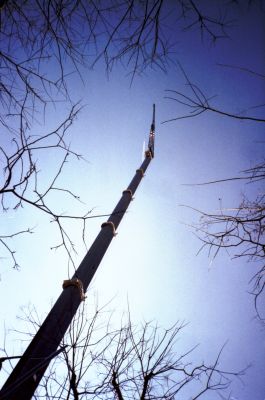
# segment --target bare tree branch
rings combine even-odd
[[[235,119],[244,121],[245,120],[254,122],[259,123],[264,123],[265,119],[249,115],[244,115],[247,111],[247,109],[237,114],[229,111],[225,111],[218,108],[212,106],[210,102],[215,96],[208,97],[198,85],[192,83],[190,79],[180,63],[178,63],[180,69],[186,81],[186,86],[191,94],[182,92],[177,90],[166,90],[170,95],[164,97],[167,99],[173,100],[179,104],[183,105],[190,110],[188,114],[183,115],[166,120],[161,123],[165,123],[175,121],[182,119],[192,118],[200,115],[206,112],[211,112],[223,116]],[[265,103],[254,107],[252,105],[249,109],[264,107]]]
[[[217,212],[211,213],[193,209],[200,214],[200,222],[193,226],[195,232],[203,244],[200,250],[208,248],[209,255],[215,258],[221,249],[232,250],[232,258],[244,258],[253,263],[253,268],[257,266],[250,283],[253,284],[252,291],[255,301],[255,307],[259,318],[264,320],[265,317],[259,304],[262,294],[264,297],[265,279],[264,281],[265,271],[265,205],[265,195],[263,191],[259,191],[254,199],[250,200],[244,196],[238,207],[227,209],[220,208]],[[244,175],[241,177],[236,177],[235,180],[242,179],[248,184],[256,185],[264,182],[265,176],[265,166],[264,161],[251,168],[243,171]],[[232,182],[233,178],[226,179],[209,182],[209,184],[213,184],[227,181]]]
[[[61,346],[62,350],[53,361],[34,396],[35,399],[72,399],[76,400],[87,399],[113,399],[124,400],[135,399],[170,400],[182,398],[184,391],[194,399],[203,398],[204,394],[211,391],[218,393],[227,389],[233,377],[240,377],[244,374],[244,370],[237,372],[224,371],[219,367],[223,346],[212,364],[203,363],[194,366],[190,359],[194,348],[179,354],[176,351],[176,343],[185,325],[178,323],[168,329],[162,329],[151,323],[144,323],[140,326],[134,326],[129,315],[128,321],[118,329],[113,329],[108,318],[106,324],[106,311],[102,308],[97,310],[91,318],[87,317],[85,302],[79,311],[68,332]],[[29,322],[34,327],[34,318],[38,322],[38,318],[34,311],[30,311]]]
[[[145,2],[138,0],[123,1],[103,0],[99,2],[80,0],[73,1],[65,0],[37,0],[3,1],[0,11],[0,42],[1,46],[0,57],[1,76],[0,81],[0,123],[2,130],[0,149],[0,162],[3,169],[0,186],[1,206],[3,212],[13,209],[17,210],[26,205],[43,212],[57,225],[61,241],[51,248],[58,249],[64,247],[73,265],[74,261],[72,255],[75,250],[74,244],[64,225],[63,221],[74,219],[82,223],[83,232],[82,237],[85,242],[85,231],[87,219],[92,217],[91,210],[81,216],[67,215],[52,208],[49,201],[50,195],[55,192],[80,200],[79,196],[73,193],[69,187],[63,188],[57,183],[70,156],[82,158],[67,145],[66,135],[80,110],[79,105],[72,105],[69,89],[69,76],[76,72],[82,80],[82,66],[94,67],[103,58],[108,74],[117,62],[124,65],[131,76],[131,81],[148,68],[157,67],[166,71],[174,43],[168,33],[168,28],[174,23],[174,30],[187,30],[197,28],[203,37],[212,40],[226,36],[231,23],[226,18],[226,5],[221,13],[217,8],[210,14],[203,5],[199,5],[190,0],[178,0],[175,5],[170,5],[164,0],[152,0]],[[50,104],[56,106],[57,101],[64,101],[72,106],[69,114],[53,131],[37,135],[32,133],[34,124],[38,118],[44,116]],[[45,188],[41,187],[38,154],[44,154],[51,150],[61,154],[61,163]],[[20,267],[10,240],[19,234],[32,233],[32,229],[28,228],[9,233],[4,232],[0,234],[0,242],[4,253],[11,257],[14,268]],[[12,154],[9,148],[15,148]]]

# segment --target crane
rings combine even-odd
[[[99,265],[110,244],[123,217],[154,155],[155,121],[155,105],[153,105],[153,115],[147,148],[145,152],[145,157],[141,165],[137,170],[128,187],[122,193],[122,195],[116,206],[106,222],[102,223],[100,231],[81,263],[71,278],[63,282],[63,289],[61,294],[50,311],[43,323],[6,381],[0,392],[0,400],[29,400],[31,399],[51,360],[63,350],[60,344],[81,302],[85,300],[85,294],[91,281],[94,276]]]

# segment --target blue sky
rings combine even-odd
[[[185,80],[177,65],[172,62],[166,75],[158,70],[148,70],[142,77],[136,77],[131,87],[125,70],[117,66],[107,79],[103,64],[99,63],[94,70],[83,70],[84,84],[74,75],[69,83],[74,100],[81,99],[85,106],[70,132],[71,147],[83,155],[87,162],[73,160],[68,164],[60,181],[62,185],[70,185],[86,204],[82,204],[69,200],[59,204],[62,210],[81,213],[93,208],[93,214],[110,213],[141,163],[143,140],[147,141],[152,115],[152,104],[156,102],[156,154],[114,239],[93,281],[88,296],[96,291],[100,305],[113,298],[111,308],[119,312],[127,309],[127,298],[134,320],[157,320],[160,326],[170,326],[177,320],[189,322],[180,342],[184,349],[200,343],[194,355],[194,361],[212,361],[223,344],[227,341],[222,358],[222,367],[237,370],[252,364],[243,379],[243,384],[238,380],[231,384],[232,400],[263,400],[265,395],[264,378],[265,367],[264,360],[265,345],[264,332],[256,318],[249,283],[255,266],[240,259],[231,261],[232,254],[222,252],[214,261],[209,258],[206,251],[196,255],[201,245],[189,225],[198,222],[199,215],[184,205],[205,211],[219,210],[221,204],[223,208],[236,207],[240,202],[244,188],[241,183],[227,183],[209,186],[186,186],[182,184],[204,182],[238,175],[239,171],[250,167],[264,156],[264,144],[257,143],[264,138],[264,127],[250,122],[240,122],[212,114],[205,114],[197,118],[161,124],[165,120],[185,114],[185,110],[175,102],[165,99],[165,89],[185,90]],[[264,81],[242,71],[216,66],[220,63],[241,66],[264,73],[264,32],[263,15],[256,6],[238,13],[238,21],[231,30],[231,39],[220,40],[215,46],[208,43],[202,45],[197,31],[181,34],[173,61],[179,60],[192,81],[198,84],[209,95],[217,95],[214,104],[224,110],[237,112],[264,101]],[[59,238],[56,230],[46,217],[26,207],[22,210],[1,216],[6,229],[25,225],[35,227],[35,234],[13,242],[23,266],[20,271],[13,271],[4,263],[1,274],[1,317],[6,326],[20,328],[16,318],[22,305],[34,304],[40,314],[45,314],[61,291],[61,282],[69,276],[67,258],[62,251],[49,251]],[[59,104],[56,113],[51,108],[47,113],[44,127],[36,125],[36,132],[53,125],[66,114],[66,105]],[[81,262],[86,250],[81,242],[80,225],[68,225],[77,244],[78,255],[75,262]],[[104,220],[95,218],[88,221],[87,244],[91,244]],[[41,165],[52,169],[58,162],[52,152],[39,160]],[[9,345],[17,350],[20,346],[16,340]],[[0,348],[4,332],[0,330]],[[41,167],[40,177],[45,177]]]

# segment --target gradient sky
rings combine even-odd
[[[73,76],[70,85],[72,96],[86,105],[70,132],[71,147],[82,154],[88,162],[73,161],[67,165],[60,182],[71,187],[74,193],[78,193],[86,204],[74,203],[71,199],[62,205],[62,210],[81,213],[92,208],[94,214],[110,213],[141,163],[143,140],[147,141],[152,115],[152,104],[156,103],[156,154],[118,231],[94,278],[89,293],[97,293],[99,303],[103,304],[113,298],[111,308],[121,312],[127,309],[127,298],[134,320],[157,320],[159,325],[168,327],[178,320],[190,322],[182,333],[181,346],[185,349],[199,343],[193,361],[213,361],[223,344],[227,342],[222,357],[222,369],[239,370],[251,364],[242,381],[236,380],[231,384],[231,400],[265,400],[265,341],[264,330],[256,318],[249,282],[256,267],[240,259],[231,261],[232,254],[223,252],[213,261],[205,251],[196,256],[201,244],[188,225],[198,222],[199,215],[182,204],[206,211],[237,207],[246,188],[240,183],[229,183],[207,186],[186,186],[182,184],[204,182],[238,175],[238,172],[255,165],[264,155],[264,126],[248,122],[240,122],[212,114],[205,114],[196,118],[161,124],[165,120],[183,115],[186,111],[180,105],[164,98],[166,89],[186,90],[185,80],[176,64],[172,63],[166,75],[158,70],[149,70],[142,76],[135,79],[131,87],[125,70],[117,66],[107,80],[102,62],[93,70],[83,70],[84,82]],[[264,103],[264,80],[240,70],[216,66],[220,63],[242,66],[264,74],[264,16],[257,5],[248,9],[241,7],[237,14],[237,21],[230,30],[231,39],[223,39],[214,46],[208,43],[202,44],[197,30],[183,33],[178,37],[176,51],[171,57],[175,62],[179,60],[192,81],[198,84],[209,95],[217,95],[213,104],[224,110],[237,113],[253,105]],[[11,270],[5,263],[1,269],[0,295],[1,299],[1,319],[7,327],[21,329],[16,317],[21,313],[20,307],[33,303],[41,316],[49,311],[51,302],[60,294],[62,281],[68,277],[67,259],[61,251],[49,251],[59,236],[47,217],[26,208],[17,212],[11,212],[2,216],[2,224],[8,229],[27,226],[35,227],[35,234],[14,242],[22,267],[19,272]],[[36,125],[36,131],[44,131],[65,115],[65,105],[59,105],[56,114],[51,109],[46,118],[45,128]],[[87,232],[88,246],[92,243],[104,219],[89,220]],[[52,153],[39,160],[41,165],[53,169],[57,162]],[[80,225],[74,224],[70,229],[77,243],[81,243]],[[77,262],[81,262],[86,250],[79,244]],[[20,344],[15,340],[8,345],[18,351]],[[0,333],[0,347],[2,347],[4,330],[2,322]],[[205,399],[215,398],[210,393]],[[257,192],[265,188],[256,187]]]

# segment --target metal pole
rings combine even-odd
[[[148,147],[145,153],[145,158],[140,167],[135,174],[127,189],[123,191],[121,198],[107,221],[101,225],[101,230],[75,273],[70,280],[64,281],[63,290],[61,294],[30,344],[5,383],[0,392],[0,399],[17,400],[27,400],[31,399],[51,360],[54,356],[58,354],[58,348],[80,304],[84,299],[84,295],[101,261],[115,234],[116,230],[119,225],[146,170],[154,155],[155,108],[153,105],[153,118],[149,138]]]

